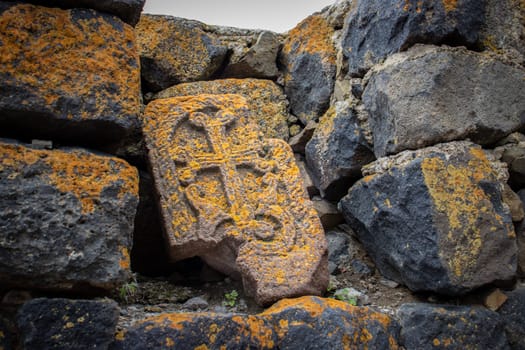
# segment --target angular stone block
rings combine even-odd
[[[116,302],[109,300],[86,300],[52,299],[38,298],[25,303],[20,309],[17,316],[17,322],[20,334],[22,349],[107,349],[113,340],[116,329],[119,313],[119,309]]]
[[[365,177],[354,185],[340,203],[340,208],[347,221],[355,231],[378,268],[385,277],[406,285],[413,291],[430,291],[451,295],[461,294],[496,281],[512,279],[516,272],[517,251],[515,234],[509,209],[502,201],[502,192],[507,175],[502,164],[492,159],[477,145],[465,141],[442,144],[416,151],[406,151],[392,157],[380,159],[363,168]]]
[[[218,80],[178,84],[162,91],[154,95],[155,99],[206,94],[241,94],[247,101],[252,117],[259,126],[265,137],[270,138],[277,138],[288,140],[289,133],[287,121],[288,117],[288,102],[281,87],[275,83],[269,80],[257,79],[216,79]]]
[[[417,43],[430,44],[466,45],[471,47],[476,44],[484,17],[485,0],[444,0],[440,1],[428,0],[407,0],[403,2],[396,0],[359,0],[353,3],[353,7],[346,19],[342,37],[342,56],[349,75],[354,76],[361,76],[371,67],[391,54],[404,50]]]
[[[138,175],[136,170],[124,161],[116,158],[97,155],[79,149],[65,150],[38,150],[11,143],[0,142],[0,278],[3,286],[64,290],[88,286],[110,289],[126,281],[129,276],[131,237],[135,212],[138,200]]]
[[[284,72],[284,90],[290,101],[290,111],[295,115],[305,124],[310,120],[317,120],[328,109],[331,95],[333,91],[336,68],[336,51],[332,39],[334,29],[323,15],[315,14],[305,19],[289,32],[280,55],[280,59]]]
[[[525,350],[525,289],[523,284],[519,288],[511,292],[506,293],[508,298],[507,300],[498,311],[498,312],[502,319],[505,327],[505,332],[511,346],[511,349],[516,350]]]
[[[126,330],[117,334],[116,340],[111,349],[137,349],[174,347],[178,349],[195,349],[199,347],[213,349],[298,349],[380,349],[391,350],[398,349],[399,324],[389,316],[364,307],[355,307],[340,301],[309,296],[296,299],[286,299],[279,302],[261,314],[255,315],[226,315],[210,313],[180,314],[165,314],[140,321]]]
[[[227,49],[217,38],[204,30],[205,24],[200,22],[176,17],[143,14],[136,28],[137,40],[140,53],[141,71],[144,87],[149,91],[156,92],[179,83],[192,81],[207,80],[219,69],[226,57]]]
[[[433,349],[452,349],[456,350],[469,349],[510,349],[505,335],[503,321],[496,312],[480,307],[422,304],[403,304],[398,311],[398,315],[402,329],[400,339],[402,345],[408,350]]]
[[[503,137],[525,126],[525,100],[522,95],[525,90],[525,69],[515,66],[508,65],[488,55],[457,48],[427,46],[421,45],[404,52],[390,56],[382,65],[377,66],[372,70],[362,98],[365,107],[370,114],[369,123],[372,129],[375,156],[380,157],[409,149],[416,149],[442,142],[467,139],[482,145],[489,145],[498,141]]]
[[[322,293],[327,285],[326,243],[319,220],[301,185],[300,175],[289,146],[283,140],[263,139],[257,127],[249,117],[246,100],[238,95],[200,95],[194,96],[155,100],[148,105],[145,114],[144,131],[164,222],[164,226],[172,258],[177,260],[199,255],[209,264],[218,270],[234,276],[242,276],[245,290],[261,304],[268,304],[284,297]]]
[[[16,3],[0,2],[0,136],[66,140],[78,143],[100,144],[116,142],[139,127],[140,99],[140,82],[139,61],[133,28],[113,16],[86,9],[63,10]]]

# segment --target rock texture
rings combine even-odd
[[[421,1],[409,0],[402,2],[395,0],[358,0],[353,4],[350,12],[345,21],[345,25],[342,36],[342,56],[347,73],[351,76],[362,76],[370,68],[381,61],[389,55],[404,50],[417,43],[432,44],[465,45],[471,47],[477,42],[481,26],[483,22],[485,1],[472,0],[436,1],[425,0]]]
[[[518,250],[518,272],[520,276],[525,277],[525,220],[523,220],[516,225],[516,231]],[[518,194],[525,208],[525,190],[523,189],[518,192]]]
[[[512,350],[521,350],[525,349],[525,289],[523,286],[511,292],[506,293],[508,299],[498,311],[503,321],[506,335]]]
[[[140,55],[142,81],[146,90],[156,92],[179,83],[209,79],[222,65],[228,50],[216,37],[206,32],[206,26],[201,22],[168,16],[152,15],[144,14],[137,25],[136,32]]]
[[[59,7],[68,9],[75,8],[86,8],[91,9],[117,16],[123,21],[132,26],[135,26],[139,20],[141,12],[145,3],[145,0],[31,0],[23,2],[33,3],[37,5],[42,5],[50,7]]]
[[[521,91],[525,91],[525,69],[510,66],[488,56],[461,49],[441,48],[430,46],[417,46],[409,51],[391,56],[373,72],[363,94],[363,102],[370,115],[369,121],[374,139],[374,151],[377,157],[393,154],[403,150],[420,148],[441,142],[470,138],[474,142],[484,145],[494,143],[503,137],[525,126],[525,100]]]
[[[325,17],[320,14],[315,14],[304,20],[289,32],[282,49],[280,60],[283,67],[285,93],[289,98],[291,112],[298,117],[305,124],[310,120],[316,120],[328,109],[331,95],[333,91],[336,68],[336,51],[332,39],[334,31]]]
[[[179,349],[194,349],[200,347],[218,349],[222,347],[229,349],[253,348],[262,349],[340,349],[348,348],[357,349],[398,349],[397,339],[399,331],[397,323],[387,315],[375,312],[367,308],[354,307],[339,301],[314,297],[305,297],[297,299],[284,299],[259,315],[185,314],[167,314],[141,321],[126,332],[117,334],[116,341],[111,349],[124,349],[167,348],[175,346]]]
[[[154,99],[205,94],[238,94],[243,96],[246,100],[253,119],[257,124],[267,138],[279,138],[287,141],[289,133],[287,122],[288,114],[287,110],[288,104],[286,97],[280,87],[270,80],[254,79],[220,79],[218,80],[180,84],[162,91],[154,95]]]
[[[398,311],[398,315],[402,329],[400,339],[402,345],[408,350],[433,349],[510,349],[505,334],[502,320],[497,313],[481,307],[457,306],[422,304],[403,304]]]
[[[381,158],[364,169],[366,177],[355,184],[341,201],[340,206],[345,218],[353,227],[382,274],[388,278],[404,284],[414,291],[431,291],[451,295],[464,293],[491,282],[513,278],[516,271],[516,246],[514,229],[508,207],[502,203],[501,194],[505,174],[500,172],[501,163],[491,162],[480,147],[468,142],[443,144],[413,152],[407,151],[390,158]]]
[[[118,306],[114,301],[104,300],[92,300],[49,299],[42,298],[32,300],[23,305],[17,314],[17,322],[21,340],[20,342],[23,349],[107,349],[114,339],[119,312]]]
[[[81,150],[36,150],[17,144],[0,142],[0,277],[3,286],[60,290],[89,286],[110,289],[126,281],[130,272],[130,260],[129,253],[133,223],[138,197],[138,178],[136,169],[120,159],[97,155]]]
[[[296,165],[289,147],[283,140],[263,139],[256,125],[247,117],[247,101],[239,95],[201,95],[157,100],[150,103],[146,109],[144,130],[157,191],[160,196],[162,215],[172,258],[178,260],[198,255],[216,269],[230,275],[242,277],[246,292],[263,305],[274,302],[284,297],[321,293],[326,287],[328,278],[325,241],[320,223],[311,204],[305,197]]]
[[[133,29],[115,17],[87,9],[64,10],[23,4],[0,2],[0,136],[18,136],[72,141],[93,144],[116,142],[138,127],[138,115],[140,111],[140,79],[138,55],[136,51]]]
[[[332,106],[322,118],[312,138],[308,143],[305,150],[307,163],[312,172],[314,182],[321,192],[322,196],[330,200],[338,200],[344,196],[353,182],[361,177],[361,167],[375,159],[372,148],[366,141],[358,122],[356,113],[345,101]]]

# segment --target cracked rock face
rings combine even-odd
[[[480,147],[469,142],[455,142],[415,151],[405,151],[396,156],[380,159],[364,169],[365,177],[354,185],[340,203],[340,208],[384,276],[404,284],[414,291],[430,291],[450,295],[462,294],[494,281],[512,279],[516,272],[517,255],[516,238],[509,209],[502,201],[503,183],[506,179],[506,174],[499,171],[501,164],[490,160]]]
[[[245,289],[259,304],[266,305],[284,297],[323,293],[328,281],[326,243],[320,222],[303,189],[299,172],[289,147],[283,140],[263,139],[255,123],[248,118],[246,101],[241,95],[199,95],[157,100],[150,103],[146,109],[144,131],[157,191],[160,196],[160,203],[166,236],[172,259],[177,260],[199,255],[210,265],[223,273],[242,278]]]

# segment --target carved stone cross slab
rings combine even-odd
[[[283,140],[263,139],[256,123],[250,119],[244,98],[239,94],[189,96],[155,100],[148,105],[145,113],[144,132],[149,153],[149,159],[160,200],[161,213],[172,260],[179,260],[198,255],[219,271],[242,279],[246,292],[254,297],[259,304],[265,305],[286,297],[322,293],[326,288],[328,280],[325,238],[318,218],[302,188],[300,175],[290,148]]]

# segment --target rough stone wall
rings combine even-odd
[[[64,1],[0,1],[0,349],[75,348],[125,349],[163,348],[192,349],[246,348],[437,349],[525,349],[525,289],[525,4],[518,0],[341,0],[310,16],[285,33],[212,26],[183,18],[140,14],[145,1],[138,0]],[[385,307],[375,302],[379,290],[403,295],[410,303]],[[174,231],[172,222],[185,222],[190,229]],[[354,258],[360,248],[369,261]]]

